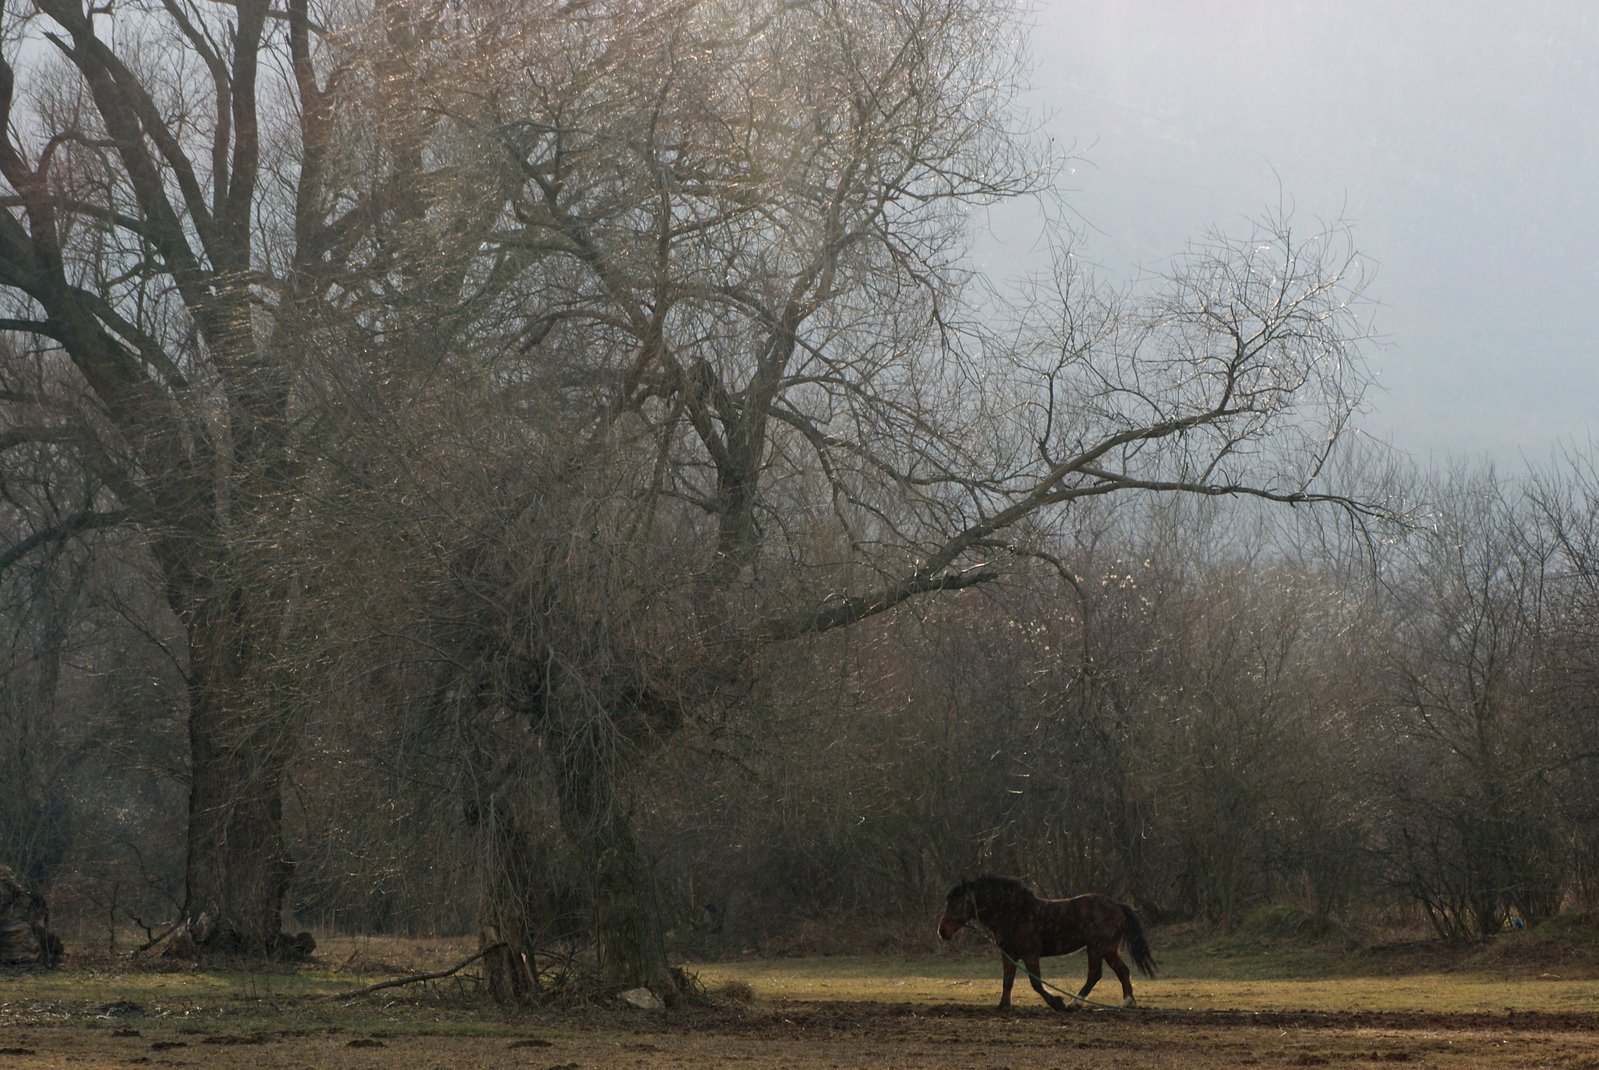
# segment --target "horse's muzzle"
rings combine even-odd
[[[940,938],[947,941],[952,939],[955,935],[962,927],[963,923],[946,918],[941,921],[938,928]]]

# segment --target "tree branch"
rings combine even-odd
[[[752,634],[757,642],[779,642],[810,634],[820,634],[841,627],[849,626],[886,611],[918,595],[929,593],[965,589],[998,578],[1000,570],[984,565],[977,565],[961,571],[932,574],[918,572],[886,585],[876,593],[868,596],[850,596],[832,602],[818,610],[767,620],[754,628]]]
[[[481,948],[474,954],[445,970],[382,981],[362,988],[342,993],[330,994],[319,998],[327,1000],[357,998],[387,989],[449,977],[490,953],[507,946],[502,942]]]
[[[0,553],[0,574],[5,571],[19,560],[40,546],[50,542],[61,542],[88,531],[117,526],[130,518],[127,509],[108,512],[85,511],[73,515],[59,524],[34,533]]]

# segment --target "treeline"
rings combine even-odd
[[[1255,903],[1292,899],[1334,914],[1362,895],[1418,904],[1446,934],[1474,934],[1591,898],[1591,461],[1581,456],[1531,481],[1395,476],[1391,462],[1346,449],[1367,386],[1365,270],[1347,229],[1267,216],[1240,234],[1208,234],[1136,286],[1096,280],[1061,231],[1043,278],[985,279],[965,256],[973,212],[1010,197],[1057,201],[1054,160],[1017,109],[1022,37],[1009,0],[701,0],[644,5],[360,0],[114,5],[37,0],[0,22],[0,591],[4,605],[2,863],[108,928],[186,920],[199,951],[292,955],[285,919],[372,931],[476,930],[497,998],[534,998],[542,949],[569,938],[592,944],[602,983],[668,987],[673,939],[771,940],[844,917],[903,922],[953,879],[982,867],[1130,896],[1152,915],[1232,922]]]
[[[982,870],[1018,873],[1055,892],[1108,888],[1159,921],[1200,921],[1223,931],[1260,906],[1286,905],[1352,925],[1405,920],[1449,938],[1473,938],[1599,904],[1599,668],[1593,653],[1599,577],[1599,486],[1590,456],[1530,476],[1459,473],[1417,482],[1414,525],[1381,544],[1328,540],[1320,526],[1282,528],[1257,511],[1166,500],[1090,513],[1054,553],[998,584],[783,650],[762,661],[738,696],[698,722],[645,770],[636,813],[679,939],[699,947],[845,947],[898,933],[915,938],[948,885]],[[534,839],[551,886],[540,915],[582,931],[583,877],[564,867],[555,824]],[[395,821],[383,873],[413,906],[408,926],[436,925],[437,884],[406,872],[411,840]],[[327,899],[358,924],[376,924],[361,882]],[[330,854],[348,861],[355,843],[385,839],[363,821]]]
[[[762,657],[734,692],[702,711],[641,769],[631,812],[664,901],[670,940],[695,949],[846,947],[916,929],[948,884],[983,869],[1022,873],[1049,890],[1112,889],[1156,920],[1199,920],[1224,931],[1259,906],[1287,905],[1337,921],[1407,918],[1462,939],[1599,905],[1599,664],[1595,660],[1599,488],[1591,457],[1577,457],[1541,473],[1509,479],[1461,472],[1430,483],[1414,524],[1383,544],[1328,541],[1318,526],[1283,529],[1258,511],[1165,500],[1085,513],[1052,554],[990,586]],[[125,626],[126,607],[34,589],[30,612],[11,615],[4,850],[36,884],[65,892],[79,928],[173,917],[182,903],[182,682],[147,636]],[[517,752],[463,759],[458,737],[374,679],[403,668],[375,664],[364,681],[337,680],[308,719],[288,809],[298,862],[293,905],[303,923],[359,932],[458,933],[477,924],[484,836],[506,833],[472,810],[461,783]],[[504,805],[535,820],[513,832],[540,947],[588,940],[593,905],[587,877],[562,833],[550,776],[532,769]]]

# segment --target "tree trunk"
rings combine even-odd
[[[595,938],[601,985],[620,988],[645,987],[664,997],[675,991],[666,957],[657,888],[650,867],[639,846],[619,792],[625,771],[616,766],[625,761],[606,740],[603,726],[592,724],[566,735],[560,748],[559,788],[561,819],[567,838],[575,846],[592,882]]]
[[[293,746],[294,728],[273,689],[258,677],[260,635],[234,614],[210,612],[202,600],[199,612],[189,618],[189,730],[191,769],[186,873],[189,917],[208,919],[197,949],[258,956],[273,955],[290,946],[282,931],[282,915],[292,870],[284,839],[283,786],[287,761]],[[233,603],[244,598],[235,590]]]
[[[640,851],[626,814],[614,810],[584,837],[582,845],[594,879],[594,923],[601,985],[623,988],[646,987],[663,997],[675,994],[666,957],[657,890],[649,864]]]
[[[527,1003],[537,998],[540,988],[535,957],[534,919],[529,916],[528,893],[535,886],[534,857],[510,808],[491,795],[483,806],[469,816],[480,829],[479,855],[481,880],[479,901],[480,949],[485,950],[483,970],[486,984],[496,1003],[503,1006]]]
[[[208,946],[220,951],[259,955],[275,954],[282,943],[282,912],[292,871],[284,847],[280,771],[260,767],[273,764],[270,757],[258,765],[250,756],[222,752],[198,718],[191,726],[194,766],[189,811],[187,879],[190,913],[210,917]]]

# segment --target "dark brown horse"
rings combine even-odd
[[[989,875],[965,882],[949,891],[938,935],[948,941],[968,922],[976,922],[988,930],[1002,954],[1003,984],[999,1008],[1008,1009],[1018,962],[1024,967],[1034,990],[1054,1009],[1065,1010],[1078,1007],[1045,990],[1039,970],[1040,958],[1086,950],[1089,974],[1077,997],[1086,998],[1102,975],[1102,963],[1108,962],[1121,982],[1125,1006],[1135,1006],[1129,970],[1119,954],[1125,940],[1131,958],[1145,976],[1153,977],[1156,967],[1141,923],[1131,908],[1099,894],[1087,894],[1065,899],[1041,899],[1018,879]]]

